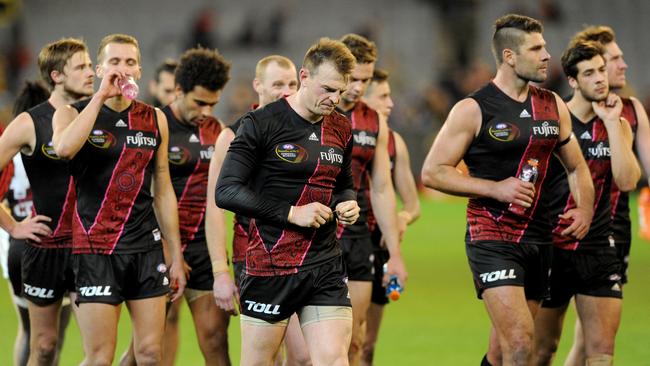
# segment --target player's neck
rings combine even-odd
[[[499,68],[496,75],[492,81],[501,91],[511,98],[522,103],[528,98],[529,82],[519,77],[513,72],[507,72]]]
[[[82,99],[86,97],[84,96],[73,95],[55,87],[47,101],[56,109],[57,109],[66,105],[75,103]]]
[[[357,102],[348,102],[341,99],[337,107],[340,110],[344,112],[347,112],[351,110],[356,106]]]
[[[596,115],[594,111],[592,106],[591,101],[587,100],[580,92],[576,90],[573,95],[571,99],[566,103],[569,110],[577,119],[584,123],[586,123],[593,119]]]
[[[185,125],[191,125],[191,123],[186,121],[182,118],[182,113],[181,115],[180,107],[176,101],[170,104],[170,108],[172,112],[172,113],[176,120]]]
[[[132,101],[126,98],[125,99],[122,95],[118,95],[107,99],[104,103],[104,104],[113,110],[117,112],[121,112],[127,109],[131,105]]]
[[[304,103],[301,102],[301,94],[302,93],[298,92],[286,98],[287,102],[288,102],[290,107],[301,117],[306,120],[312,123],[317,123],[321,121],[323,117],[322,115],[318,115],[311,112],[306,108],[304,107]]]

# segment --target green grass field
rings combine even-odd
[[[476,299],[464,251],[465,202],[461,200],[439,201],[423,200],[422,205],[422,217],[408,231],[402,247],[411,277],[400,301],[388,306],[376,354],[376,365],[478,365],[486,349],[489,322],[482,303]],[[622,324],[618,333],[615,358],[617,365],[650,365],[650,243],[635,239],[632,250],[630,276],[630,283],[626,286]],[[0,325],[4,330],[0,339],[0,365],[10,365],[14,332],[17,324],[7,289],[0,299]],[[202,361],[188,310],[184,307],[181,315],[182,331],[177,365],[201,365]],[[77,365],[82,359],[82,344],[76,325],[72,324],[68,329],[66,342],[60,365]],[[239,319],[233,317],[230,328],[230,353],[234,365],[239,364]],[[572,309],[567,317],[564,334],[557,360],[563,360],[570,345],[575,314]],[[117,349],[117,359],[128,343],[130,335],[128,316],[124,307]],[[634,202],[633,207],[634,230],[636,234],[636,206]]]

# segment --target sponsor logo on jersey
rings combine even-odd
[[[330,148],[327,152],[320,152],[320,159],[328,162],[331,164],[342,164],[343,160],[343,155],[336,152],[334,148]]]
[[[168,153],[168,160],[171,164],[178,165],[182,165],[186,163],[191,160],[191,152],[186,147],[180,146],[170,146]]]
[[[128,125],[121,119],[116,122],[115,127],[128,127]]]
[[[24,283],[24,293],[32,297],[35,297],[47,299],[54,298],[54,294],[53,296],[54,290],[52,289],[43,288],[35,286],[34,286]]]
[[[291,163],[300,163],[308,159],[308,153],[306,149],[298,145],[291,143],[283,143],[276,145],[275,150],[276,155],[282,160]]]
[[[611,155],[611,151],[609,146],[605,146],[603,142],[600,142],[597,146],[588,148],[588,157],[595,158],[610,157]]]
[[[487,283],[496,281],[500,280],[513,279],[517,278],[514,272],[514,269],[510,269],[508,270],[505,269],[491,272],[483,273],[479,275],[483,283]]]
[[[544,121],[540,126],[534,126],[532,127],[532,131],[533,135],[538,136],[542,136],[546,137],[553,136],[559,136],[559,126],[555,126],[550,124],[548,121]]]
[[[60,160],[60,159],[54,150],[52,141],[51,141],[46,144],[42,144],[41,149],[41,153],[42,151],[43,155],[51,159],[56,160]]]
[[[196,143],[200,142],[198,137],[194,134],[192,134],[189,138],[189,142]]]
[[[113,294],[110,290],[111,286],[85,286],[79,288],[79,291],[81,295],[86,297],[101,296],[109,296]]]
[[[110,133],[110,132],[98,129],[94,129],[91,133],[87,139],[90,144],[98,148],[107,149],[115,145],[116,141],[115,137]]]
[[[126,135],[126,143],[127,147],[133,148],[150,147],[156,147],[157,143],[156,139],[150,131],[146,133],[141,131],[134,135]]]
[[[488,128],[488,134],[494,139],[498,141],[505,142],[513,141],[515,139],[519,136],[519,131],[518,127],[512,124],[505,122],[499,122]]]
[[[319,139],[315,133],[316,132],[311,132],[313,133],[309,136],[309,140],[312,141],[317,141],[318,143]]]
[[[201,160],[209,160],[211,159],[214,152],[214,146],[210,146],[206,149],[204,149],[200,151],[200,156]]]
[[[260,303],[254,301],[248,300],[244,300],[247,305],[247,310],[259,313],[278,315],[280,314],[279,309],[280,305]]]
[[[523,109],[519,116],[521,118],[530,118],[531,116],[527,110],[525,109]]]
[[[589,132],[590,131],[586,131],[584,132],[580,135],[580,139],[585,140],[591,140],[592,138],[592,137]]]
[[[353,135],[354,141],[357,145],[366,146],[376,146],[376,137],[368,134],[367,135],[366,131],[359,131],[358,133],[354,133]]]

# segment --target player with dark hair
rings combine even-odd
[[[154,79],[150,80],[149,85],[149,92],[152,98],[152,104],[156,107],[164,107],[171,103],[176,97],[174,75],[178,62],[172,59],[167,59],[156,68]]]

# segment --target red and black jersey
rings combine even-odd
[[[9,189],[10,184],[14,173],[14,166],[12,161],[9,161],[7,165],[0,171],[0,201],[3,201]],[[3,128],[0,124],[0,136],[3,132]]]
[[[53,233],[50,237],[41,237],[41,243],[30,242],[33,246],[44,247],[63,247],[68,248],[72,247],[72,221],[76,199],[68,164],[57,156],[53,148],[52,139],[52,117],[56,109],[47,101],[32,108],[27,111],[33,122],[35,134],[35,146],[32,155],[21,154],[22,161],[31,187],[33,204],[32,209],[34,215],[44,215],[53,219],[48,224]]]
[[[352,161],[351,165],[357,199],[360,210],[359,217],[355,224],[346,226],[340,225],[336,236],[340,238],[344,236],[349,238],[370,237],[370,229],[368,220],[370,211],[370,176],[379,130],[379,118],[377,112],[370,108],[364,102],[359,101],[351,110],[343,113],[349,120],[351,124],[353,136]]]
[[[571,114],[573,132],[584,156],[590,171],[595,191],[594,208],[594,214],[588,234],[580,241],[570,237],[560,235],[572,222],[562,219],[557,216],[577,206],[570,191],[566,173],[560,161],[556,157],[551,165],[551,176],[547,188],[549,193],[546,197],[549,203],[549,210],[553,223],[553,245],[562,249],[573,250],[591,247],[610,246],[611,224],[611,186],[613,182],[611,167],[611,155],[607,132],[604,123],[597,116],[585,124]]]
[[[206,249],[205,224],[205,216],[208,175],[210,160],[214,151],[214,144],[222,128],[220,122],[215,118],[211,117],[206,119],[198,126],[182,123],[175,115],[169,105],[162,110],[167,118],[169,129],[169,139],[168,156],[171,180],[178,202],[179,225],[182,250]]]
[[[233,221],[233,232],[232,255],[232,263],[238,263],[246,261],[246,252],[248,245],[249,238],[248,235],[248,230],[250,222],[249,218],[239,214],[235,213]],[[236,134],[241,124],[242,119],[240,119],[228,127]],[[253,105],[252,110],[256,109],[258,105]]]
[[[225,159],[216,188],[217,206],[251,218],[249,229],[249,243],[246,254],[246,272],[255,276],[289,275],[316,266],[342,254],[335,236],[336,224],[333,220],[317,229],[298,227],[287,223],[290,207],[319,202],[333,209],[339,202],[354,200],[353,182],[350,168],[352,135],[349,122],[337,112],[325,117],[318,123],[311,123],[298,115],[284,98],[242,116],[241,124]]]
[[[621,192],[616,185],[615,182],[612,182],[611,198],[612,218],[612,223],[613,235],[616,242],[627,243],[631,242],[631,226],[629,202],[629,194],[626,192]],[[621,115],[624,118],[628,121],[632,130],[635,137],[638,126],[638,121],[634,105],[631,99],[627,98],[621,98],[623,103],[623,109]]]
[[[541,208],[540,196],[541,186],[545,184],[549,162],[559,138],[559,113],[554,94],[544,89],[530,86],[528,96],[524,102],[519,102],[509,97],[491,82],[469,96],[478,103],[482,116],[480,131],[464,156],[464,160],[468,167],[470,176],[499,182],[509,177],[518,177],[529,159],[537,159],[538,178],[535,184],[536,193],[531,207],[520,216],[508,210],[509,204],[485,197],[469,199],[467,210],[467,225],[466,240],[470,243],[485,241],[537,244],[551,244],[550,221]]]
[[[155,167],[155,155],[161,141],[155,109],[138,101],[134,101],[127,109],[121,112],[114,111],[106,105],[102,106],[91,132],[82,148],[70,162],[70,171],[73,177],[77,195],[77,208],[73,226],[73,237],[74,253],[114,254],[125,254],[147,251],[160,244],[161,236],[153,209],[153,200],[151,185]],[[72,105],[80,111],[88,104],[87,100]]]

